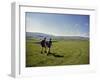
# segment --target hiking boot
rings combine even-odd
[[[41,55],[43,53],[41,50]]]
[[[44,52],[47,53],[47,51]]]

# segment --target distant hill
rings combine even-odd
[[[47,39],[51,38],[59,40],[70,40],[68,39],[75,40],[88,40],[90,38],[86,37],[76,36],[56,36],[48,34],[36,32],[26,32],[26,38],[30,38],[43,39],[45,36]]]
[[[67,40],[89,40],[89,38],[87,37],[75,36],[55,36],[55,39],[59,39],[60,41],[60,39]]]
[[[53,37],[55,36],[43,33],[33,32],[26,32],[26,36],[27,38],[31,38],[42,39],[45,37],[48,38]]]

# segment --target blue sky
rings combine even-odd
[[[89,15],[83,15],[67,14],[57,14],[51,13],[53,14],[49,13],[36,13],[26,12],[26,32],[38,32],[43,33],[50,34],[58,36],[80,36],[89,37]]]

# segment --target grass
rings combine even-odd
[[[52,54],[58,55],[62,55],[65,57],[56,57],[52,55],[48,55],[47,57],[47,53],[45,53],[41,54],[41,47],[39,43],[35,43],[40,41],[33,39],[27,39],[26,42],[26,67],[30,67],[43,66],[50,66],[65,65],[72,65],[85,64],[89,64],[89,41],[87,40],[64,40],[54,41],[51,49]]]

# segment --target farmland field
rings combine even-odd
[[[26,67],[32,67],[47,66],[51,66],[66,65],[76,65],[85,64],[89,64],[89,40],[59,40],[53,41],[51,49],[51,53],[52,53],[51,55],[47,55],[47,53],[45,53],[41,54],[41,47],[39,43],[41,41],[34,39],[26,39]],[[57,57],[52,54],[58,55],[62,55],[64,57]]]

